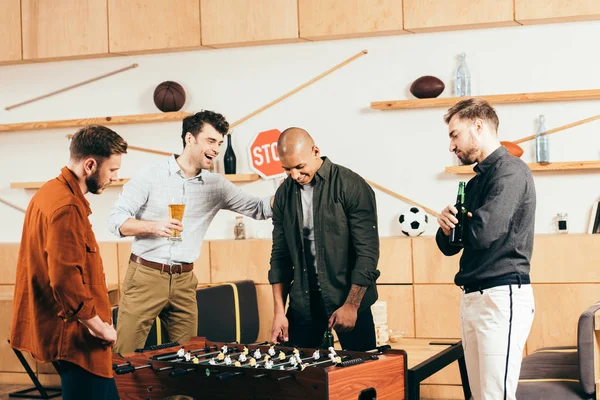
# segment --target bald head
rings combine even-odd
[[[277,149],[282,166],[287,174],[300,185],[305,185],[310,183],[323,162],[320,156],[320,151],[313,139],[308,132],[303,129],[295,127],[291,127],[283,131],[278,140]]]
[[[292,127],[283,131],[278,140],[278,144],[277,149],[280,157],[299,153],[310,152],[315,144],[313,139],[307,131],[301,128]]]

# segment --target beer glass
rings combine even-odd
[[[169,218],[178,220],[182,221],[184,215],[185,205],[181,199],[172,198],[168,206],[169,210]],[[167,240],[182,242],[181,232],[179,230],[173,229],[172,234]]]

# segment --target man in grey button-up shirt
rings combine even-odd
[[[536,200],[534,183],[530,170],[523,161],[509,154],[499,141],[497,135],[499,121],[494,109],[484,100],[475,98],[461,101],[451,108],[445,118],[450,135],[450,148],[464,164],[478,163],[474,168],[476,176],[467,184],[465,204],[469,212],[463,235],[464,247],[455,281],[464,291],[461,303],[462,339],[468,376],[474,399],[515,399],[523,350],[533,321],[534,301],[529,275],[533,243]],[[454,206],[447,206],[438,219],[440,226],[436,236],[438,247],[447,257],[459,253],[462,248],[451,246],[448,241],[451,230],[458,221],[455,216],[458,212]]]
[[[209,111],[203,111],[184,119],[182,135],[184,149],[179,157],[172,156],[167,159],[143,167],[130,182],[126,184],[110,214],[108,222],[109,228],[117,237],[134,236],[132,256],[123,285],[117,324],[119,339],[114,347],[117,352],[128,352],[144,346],[149,331],[156,317],[160,314],[172,341],[184,341],[197,334],[197,309],[195,291],[198,282],[190,265],[198,258],[204,236],[214,216],[222,209],[234,211],[256,219],[266,219],[272,217],[271,198],[259,198],[246,194],[222,176],[208,171],[218,153],[230,126],[222,115]],[[168,218],[168,207],[170,203],[185,203],[183,221]],[[182,242],[166,240],[175,229],[181,232]]]

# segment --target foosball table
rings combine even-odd
[[[384,346],[368,352],[359,352],[325,349],[296,348],[262,343],[247,345],[232,343],[212,342],[200,337],[196,337],[185,343],[168,343],[130,353],[113,355],[113,366],[117,386],[121,399],[162,399],[169,396],[184,395],[200,399],[279,400],[314,399],[346,400],[405,399],[407,388],[406,374],[407,368],[406,352]]]

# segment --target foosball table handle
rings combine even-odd
[[[115,373],[118,375],[121,375],[133,372],[135,371],[135,367],[131,365],[124,365],[126,366],[122,366],[115,369]]]
[[[227,372],[216,375],[216,379],[221,381],[226,380],[228,380],[236,376],[243,375],[244,373],[240,371],[241,372]]]
[[[295,375],[291,373],[288,375],[287,375],[280,377],[276,379],[278,381],[282,381],[288,379],[295,379]]]
[[[195,369],[175,369],[170,372],[169,373],[169,377],[174,378],[174,377],[178,377],[186,375],[190,372],[194,370]]]
[[[132,364],[128,361],[126,363],[122,364],[115,364],[114,362],[112,366],[113,370],[115,370],[122,367],[129,366]]]

